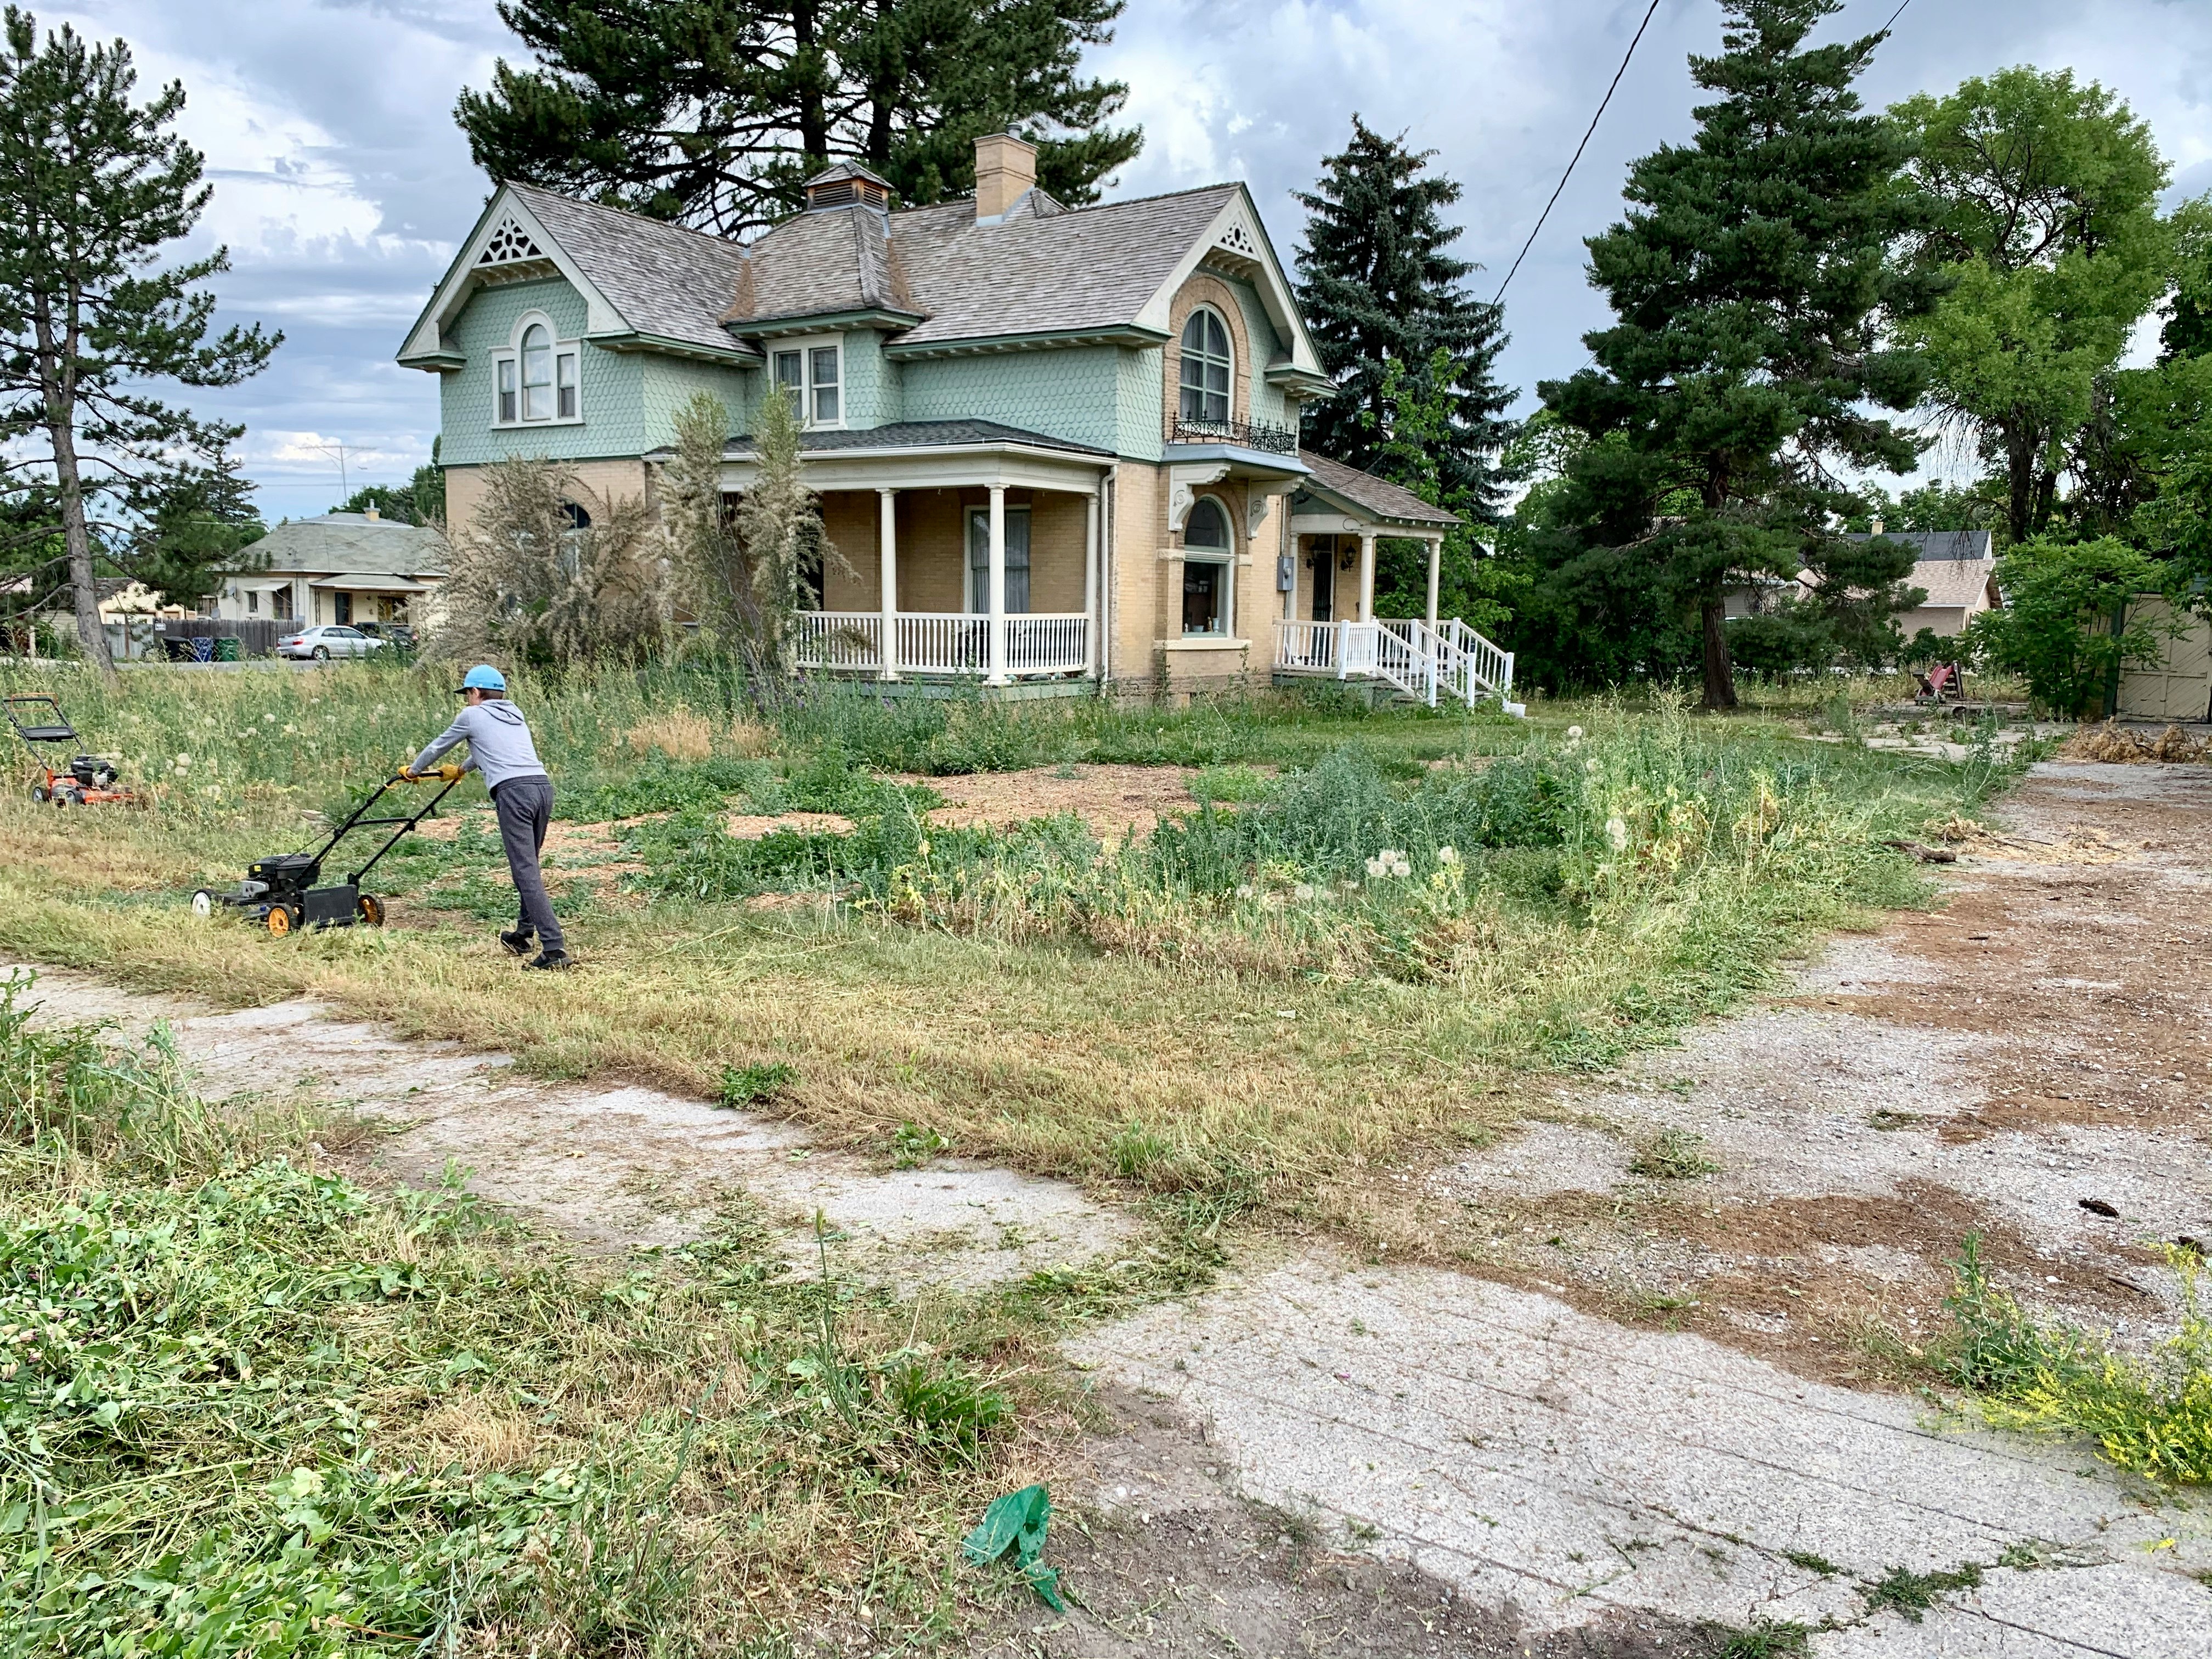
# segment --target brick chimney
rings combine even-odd
[[[366,504],[363,509],[363,517],[369,521],[374,522],[380,520],[380,513],[379,507],[373,504]]]
[[[1036,147],[1007,131],[981,136],[975,140],[976,216],[979,221],[998,220],[1036,182]]]

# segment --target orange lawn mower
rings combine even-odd
[[[403,838],[429,816],[464,777],[463,768],[451,763],[412,778],[396,774],[364,799],[319,847],[312,851],[276,855],[254,862],[236,888],[225,891],[200,888],[190,901],[195,915],[209,918],[221,908],[236,908],[276,938],[303,929],[383,924],[386,911],[381,898],[361,890],[368,872]],[[324,862],[344,838],[356,830],[394,827],[392,835],[342,882],[321,885]],[[371,817],[370,812],[396,785],[439,781],[443,787],[412,815]]]
[[[105,757],[75,751],[82,740],[51,695],[9,696],[3,700],[8,722],[30,750],[41,777],[31,789],[33,801],[60,807],[132,803],[136,793],[118,786],[118,772],[113,762]]]

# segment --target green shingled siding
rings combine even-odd
[[[1059,348],[902,363],[903,418],[909,421],[984,419],[1073,442],[1114,449],[1119,438],[1120,349],[1109,346]]]
[[[843,333],[844,424],[849,428],[866,428],[901,421],[903,399],[900,365],[884,356],[882,335],[871,328]]]
[[[1115,386],[1115,418],[1116,434],[1110,446],[1119,456],[1156,462],[1163,459],[1165,352],[1162,347],[1119,350]]]
[[[695,393],[704,390],[721,399],[730,412],[730,433],[742,432],[758,393],[757,386],[762,373],[655,354],[641,354],[644,449],[673,443],[675,416]]]
[[[638,454],[648,447],[642,393],[644,359],[584,344],[579,368],[582,424],[495,428],[495,383],[491,353],[511,344],[517,322],[526,311],[544,312],[562,339],[579,338],[586,328],[586,301],[566,281],[558,277],[484,288],[471,296],[447,336],[467,359],[460,371],[441,374],[441,461],[447,466],[477,465],[520,454],[567,460]]]

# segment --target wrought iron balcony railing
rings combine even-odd
[[[1202,443],[1231,444],[1288,457],[1297,453],[1298,435],[1296,428],[1258,422],[1199,420],[1178,416],[1170,422],[1166,441],[1172,443]]]

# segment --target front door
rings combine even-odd
[[[340,625],[349,624],[353,619],[353,596],[351,592],[340,591],[333,595],[334,621]]]
[[[1026,507],[1008,507],[1005,512],[1006,562],[1005,579],[1005,607],[1008,615],[1027,613],[1030,608],[1030,510]],[[968,517],[969,606],[971,614],[988,615],[989,611],[988,508],[970,508]]]
[[[1331,536],[1314,538],[1312,546],[1312,569],[1311,620],[1319,623],[1332,621],[1335,572],[1335,538]]]

